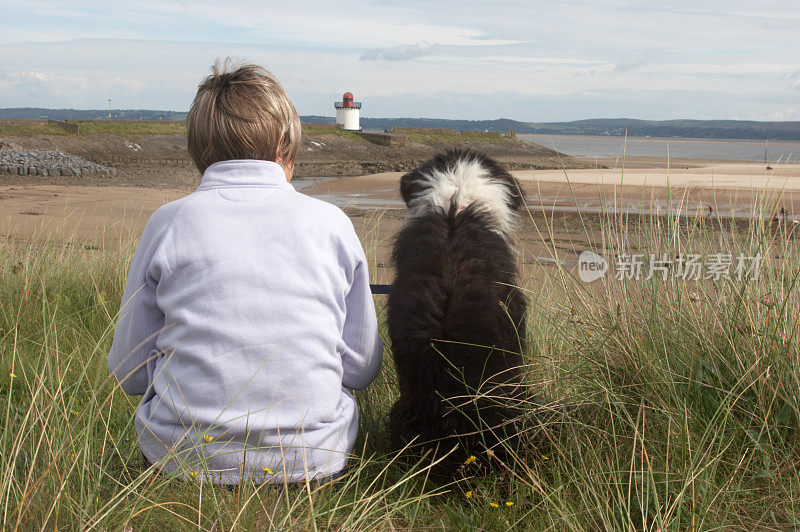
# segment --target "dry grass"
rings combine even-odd
[[[371,387],[357,394],[360,410],[360,434],[350,472],[336,486],[303,485],[279,489],[266,485],[246,485],[232,491],[143,470],[131,423],[137,398],[126,397],[106,374],[106,357],[133,244],[119,251],[88,254],[78,245],[55,244],[25,248],[0,247],[0,409],[3,413],[0,453],[0,518],[3,528],[160,529],[175,527],[262,529],[312,528],[341,530],[437,528],[624,530],[787,529],[800,525],[800,484],[797,473],[800,370],[800,293],[797,286],[800,264],[795,225],[765,223],[762,216],[743,226],[713,219],[629,218],[606,214],[599,231],[585,228],[597,251],[611,258],[623,253],[661,254],[729,252],[763,256],[758,280],[636,280],[580,283],[572,266],[533,265],[523,283],[530,296],[527,380],[539,399],[518,405],[524,444],[507,464],[485,457],[475,462],[493,463],[487,476],[474,463],[465,467],[466,478],[455,485],[435,488],[426,478],[425,464],[403,465],[388,450],[387,415],[397,390],[388,350],[383,373]],[[537,226],[544,241],[553,242],[550,223]],[[364,241],[373,256],[377,236]],[[552,258],[561,259],[559,248],[552,246]],[[545,416],[540,403],[554,407]]]

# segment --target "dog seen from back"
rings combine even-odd
[[[497,161],[476,152],[455,149],[435,157],[401,177],[400,190],[409,212],[394,244],[393,257],[396,275],[388,302],[388,324],[401,396],[390,411],[391,446],[395,450],[406,448],[440,461],[433,469],[438,476],[452,476],[473,455],[482,458],[494,456],[500,459],[516,444],[514,427],[515,403],[522,392],[522,355],[525,351],[525,297],[519,288],[514,237],[517,217],[524,206],[524,195],[517,181]]]

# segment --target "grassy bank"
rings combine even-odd
[[[77,122],[79,131],[79,134],[85,135],[98,134],[114,134],[123,136],[130,135],[159,135],[186,134],[186,127],[184,122],[180,121],[81,121]]]
[[[137,135],[169,135],[186,133],[185,123],[176,121],[135,121],[88,120],[84,121],[70,121],[69,124],[78,124],[78,135],[113,134],[122,136]],[[56,125],[43,120],[0,120],[0,136],[8,136],[29,137],[41,135],[75,135]]]
[[[507,137],[495,134],[473,131],[456,132],[452,133],[433,130],[431,131],[423,131],[401,132],[401,134],[410,138],[412,142],[417,142],[427,144],[456,144],[462,142],[476,141],[484,143],[500,145],[511,145],[518,142],[515,138]]]
[[[326,134],[334,135],[359,142],[370,142],[359,132],[345,130],[341,128],[326,124],[302,124],[302,135],[316,136]]]
[[[62,128],[56,125],[50,124],[45,121],[37,120],[0,120],[0,136],[7,136],[30,137],[41,135],[67,135],[68,133]]]
[[[456,484],[437,488],[427,480],[425,466],[403,466],[388,452],[387,414],[397,391],[388,348],[384,370],[376,383],[358,395],[361,429],[351,470],[335,487],[310,485],[280,490],[267,486],[247,486],[231,491],[144,470],[133,432],[132,415],[138,398],[127,398],[107,376],[106,356],[134,242],[117,250],[98,252],[65,242],[25,247],[0,244],[0,409],[3,415],[0,449],[0,521],[4,528],[159,529],[170,527],[265,529],[306,528],[359,530],[416,527],[520,529],[786,529],[800,524],[800,480],[797,473],[800,369],[798,345],[800,297],[797,286],[800,264],[796,226],[761,222],[766,215],[744,225],[715,219],[633,218],[604,215],[598,229],[585,228],[597,251],[610,259],[621,253],[655,255],[731,253],[762,257],[758,279],[649,279],[581,283],[572,268],[544,262],[527,266],[522,284],[529,294],[527,378],[542,402],[560,406],[544,417],[533,402],[519,405],[525,445],[508,464],[494,463],[487,477],[472,465],[465,467],[467,478]],[[554,242],[548,223],[536,226],[544,241]],[[374,247],[375,232],[367,230],[366,248]],[[561,244],[552,246],[552,259],[560,260]]]
[[[78,135],[107,134],[126,135],[161,135],[186,134],[185,122],[181,121],[76,120],[68,123],[78,125]],[[445,133],[437,130],[403,133],[417,143],[457,143],[463,141],[477,141],[495,144],[509,144],[514,142],[512,138],[479,132]],[[0,120],[0,136],[17,136],[26,137],[40,135],[64,135],[75,134],[45,120],[32,119],[30,120],[14,119],[12,120]],[[303,123],[302,134],[313,136],[324,134],[331,134],[361,142],[371,142],[368,134],[345,130],[330,124]]]

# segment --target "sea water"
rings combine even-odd
[[[800,141],[707,139],[663,138],[604,136],[520,134],[518,138],[535,143],[571,156],[591,158],[656,157],[709,159],[723,159],[747,161],[764,161],[766,147],[767,160],[771,163],[800,163]]]

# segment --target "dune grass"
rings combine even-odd
[[[540,401],[519,406],[526,443],[507,464],[481,456],[477,462],[492,463],[488,476],[472,465],[465,466],[466,479],[438,488],[427,479],[426,464],[403,465],[388,450],[387,413],[397,393],[389,349],[382,375],[370,388],[356,394],[360,409],[360,434],[350,472],[334,485],[309,484],[281,489],[267,485],[246,485],[232,491],[143,469],[131,419],[138,399],[125,396],[107,374],[106,357],[134,243],[100,253],[62,240],[26,246],[0,244],[0,409],[3,413],[0,440],[0,522],[5,529],[187,529],[331,529],[354,530],[423,528],[468,529],[648,530],[785,529],[800,525],[800,498],[798,422],[800,418],[798,340],[800,329],[800,257],[796,224],[764,222],[766,215],[746,222],[704,218],[604,216],[595,224],[583,224],[589,241],[612,262],[621,254],[731,253],[762,257],[758,279],[638,280],[579,282],[573,265],[543,263],[526,266],[523,287],[529,295],[527,379]],[[535,225],[542,239],[553,243],[553,220]],[[373,256],[377,232],[365,232],[368,255]],[[556,406],[547,417],[540,414],[540,402]],[[551,257],[560,262],[562,251],[554,243]]]

